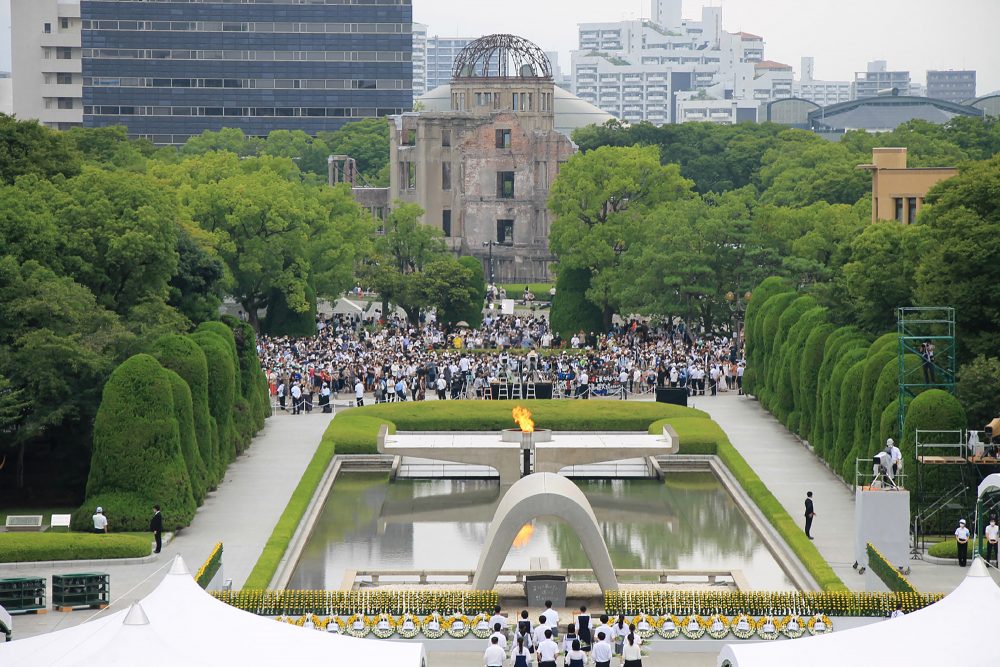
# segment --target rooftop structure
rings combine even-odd
[[[976,98],[976,70],[927,70],[927,85],[926,96],[934,98],[959,103]]]
[[[823,132],[842,132],[859,129],[871,132],[891,131],[904,122],[914,119],[921,119],[933,123],[942,124],[959,115],[983,117],[983,110],[974,107],[923,97],[891,95],[859,99],[849,102],[828,106],[810,113],[809,118],[812,129]]]
[[[939,182],[955,176],[958,172],[955,167],[925,168],[907,168],[907,149],[903,147],[873,148],[872,163],[858,166],[858,168],[872,172],[872,223],[882,220],[894,220],[908,225],[915,222],[923,205],[924,199],[929,189]]]

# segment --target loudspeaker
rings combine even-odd
[[[687,400],[688,396],[686,388],[656,387],[656,402],[677,405],[687,407]]]

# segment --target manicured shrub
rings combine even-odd
[[[931,545],[928,551],[928,555],[938,558],[957,560],[958,556],[957,551],[957,541],[952,537],[948,537],[942,541]],[[979,552],[984,558],[986,555],[987,545],[985,540],[981,539],[979,545]],[[973,553],[973,548],[970,544],[969,551],[970,558]]]
[[[233,356],[225,340],[213,332],[201,331],[191,335],[192,339],[200,346],[206,357],[210,381],[208,391],[209,411],[216,423],[219,444],[217,478],[221,480],[227,466],[236,457],[236,437],[234,415],[234,404],[236,399],[235,382],[235,370],[233,364]]]
[[[899,433],[898,421],[899,399],[897,397],[886,406],[879,418],[877,435],[876,435],[878,446],[873,449],[869,449],[869,457],[873,457],[877,452],[883,449],[886,442],[890,437],[898,444],[901,440]],[[912,399],[906,399],[907,406]]]
[[[250,405],[253,418],[254,433],[263,428],[265,419],[270,416],[270,409],[269,390],[259,360],[256,347],[256,337],[252,326],[245,322],[240,321],[230,317],[224,319],[224,323],[231,328],[237,351],[243,396]]]
[[[167,370],[171,385],[174,409],[178,427],[181,451],[186,464],[191,485],[192,492],[196,505],[200,506],[204,499],[207,492],[208,476],[198,448],[194,423],[191,393],[187,384],[175,371]]]
[[[218,442],[214,440],[208,401],[208,367],[204,352],[190,336],[174,335],[166,335],[156,340],[149,351],[164,367],[177,373],[188,385],[191,395],[194,426],[198,447],[207,476],[207,489],[213,488],[220,479],[218,455]]]
[[[756,340],[755,364],[756,369],[751,386],[746,390],[756,396],[764,408],[770,407],[771,401],[772,387],[770,383],[771,375],[770,368],[775,361],[772,355],[772,347],[780,316],[787,306],[798,297],[795,292],[783,292],[770,297],[762,307],[754,326],[757,331]],[[746,377],[744,381],[746,387]]]
[[[151,553],[151,539],[134,535],[71,533],[46,533],[0,533],[0,562],[25,562],[129,558],[144,557]]]
[[[826,309],[815,306],[815,300],[811,297],[801,297],[792,303],[782,316],[782,321],[791,313],[800,312],[797,318],[791,325],[780,348],[780,358],[778,362],[778,371],[775,381],[775,401],[773,414],[793,432],[798,432],[790,426],[788,418],[790,413],[799,409],[797,398],[799,376],[798,367],[805,338],[810,330],[825,320]],[[779,337],[782,324],[779,320]]]
[[[915,431],[920,430],[952,431],[965,429],[967,425],[965,411],[956,397],[940,389],[930,389],[916,396],[908,405],[905,416],[901,446],[905,469],[915,472]],[[946,443],[948,436],[944,436]]]
[[[825,341],[823,355],[817,380],[817,388],[815,410],[813,417],[812,430],[810,442],[821,457],[826,458],[825,450],[828,443],[828,435],[832,428],[832,418],[829,412],[830,408],[829,394],[830,378],[845,346],[849,343],[863,339],[863,335],[855,327],[843,327],[832,332]]]
[[[117,367],[105,385],[100,406],[95,419],[91,465],[87,486],[87,500],[73,518],[74,529],[87,529],[92,512],[99,503],[116,521],[116,530],[146,530],[153,503],[161,504],[165,527],[175,528],[189,525],[196,508],[186,464],[181,449],[179,430],[173,400],[173,390],[169,373],[151,356],[139,353]]]
[[[857,399],[865,364],[863,353],[859,359],[846,370],[841,381],[840,392],[837,404],[837,424],[835,430],[836,443],[831,463],[835,470],[839,470],[846,481],[853,481],[854,460],[857,456],[854,437],[855,431],[855,414],[858,408]],[[851,451],[854,450],[855,457],[851,458]],[[851,358],[853,354],[849,353],[845,358]]]
[[[566,340],[579,331],[590,332],[602,331],[604,327],[601,309],[585,297],[591,283],[591,273],[585,269],[561,269],[556,282],[556,296],[550,312],[550,326]]]
[[[486,296],[486,282],[482,262],[475,257],[465,256],[458,259],[458,263],[473,271],[472,284],[478,291],[466,308],[453,314],[445,312],[443,321],[456,323],[464,320],[471,328],[477,328],[481,326],[483,319],[483,306]],[[548,289],[544,294],[535,292],[536,300],[548,299]]]
[[[243,453],[249,446],[254,434],[253,415],[253,411],[248,401],[243,397],[239,395],[234,402],[234,425],[236,429],[236,443],[237,453]]]
[[[774,399],[772,412],[781,422],[785,423],[789,412],[794,408],[792,390],[790,385],[789,348],[789,335],[792,329],[799,321],[803,315],[817,305],[813,297],[807,295],[798,297],[787,306],[778,318],[778,323],[772,347],[769,382]]]
[[[873,354],[876,353],[889,351],[897,355],[898,351],[898,344],[899,336],[897,332],[888,332],[876,339],[872,344],[870,348]]]
[[[821,450],[827,463],[837,460],[837,448],[840,423],[840,401],[842,394],[844,377],[853,365],[865,358],[866,354],[866,341],[860,337],[846,340],[841,348],[839,357],[823,390],[823,415],[822,432],[820,436]]]
[[[801,436],[813,443],[813,424],[817,412],[819,375],[822,362],[825,344],[828,338],[837,328],[832,324],[827,323],[818,326],[810,332],[803,346],[799,368],[798,397],[797,406],[801,414],[800,419],[799,432]]]
[[[1000,358],[979,355],[971,361],[961,366],[959,370],[956,392],[968,416],[970,427],[980,429],[1000,413]]]
[[[875,416],[874,405],[874,396],[878,380],[885,366],[896,358],[895,351],[883,349],[879,351],[873,351],[875,343],[869,350],[860,384],[858,395],[858,404],[856,408],[853,440],[856,444],[858,457],[868,457],[870,439]]]
[[[884,447],[885,437],[893,437],[898,443],[901,439],[901,435],[895,432],[897,428],[893,428],[894,436],[880,436],[880,421],[882,412],[888,404],[897,399],[899,395],[898,384],[899,370],[898,357],[886,363],[879,376],[871,401],[872,422],[868,445],[868,456],[872,456]],[[919,356],[912,354],[907,354],[904,361],[908,373],[912,371],[919,371],[922,362]],[[915,388],[915,393],[920,393],[923,389]]]
[[[749,393],[757,395],[759,378],[758,369],[763,363],[762,357],[763,353],[762,337],[763,319],[760,315],[766,303],[773,295],[790,291],[794,288],[786,278],[770,277],[762,282],[753,292],[745,314],[744,333],[748,363],[744,374],[744,388]]]
[[[285,336],[306,337],[315,335],[316,328],[317,301],[315,292],[308,284],[305,289],[305,296],[309,307],[304,311],[300,312],[291,310],[288,306],[283,292],[274,288],[269,294],[267,312],[262,324],[262,333],[273,336]]]
[[[198,325],[195,333],[207,331],[215,334],[224,340],[231,354],[233,367],[236,373],[234,377],[235,383],[235,391],[237,395],[244,396],[244,391],[242,385],[242,379],[240,358],[234,334],[232,329],[224,323],[220,321],[206,321]]]

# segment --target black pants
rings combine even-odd
[[[998,557],[998,544],[994,543],[988,542],[987,547],[986,559],[988,563],[992,561],[996,561]]]
[[[446,390],[442,389],[438,389],[437,394],[438,400],[446,400]]]
[[[610,667],[611,663],[611,661],[607,661],[603,662],[595,662],[595,667]]]
[[[162,546],[162,531],[155,531],[154,534],[155,544],[155,548],[154,553],[160,553]]]
[[[280,396],[279,397],[279,403],[281,411],[286,409],[286,398],[284,395]]]
[[[962,543],[960,541],[957,545],[957,552],[959,564],[962,567],[966,567],[968,558],[968,542]]]
[[[805,516],[805,533],[807,537],[811,537],[810,533],[813,520],[813,516]]]
[[[364,398],[362,397],[357,397],[356,400],[356,406],[361,408],[364,404]]]

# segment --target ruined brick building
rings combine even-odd
[[[390,117],[390,175],[389,202],[413,202],[425,210],[424,223],[441,229],[451,249],[460,255],[480,258],[487,278],[493,275],[497,282],[536,282],[551,279],[550,265],[554,260],[548,248],[550,214],[546,206],[549,190],[561,166],[576,150],[569,138],[555,129],[554,84],[549,60],[537,45],[512,35],[489,35],[469,44],[457,58],[451,89],[450,111],[418,111]]]

